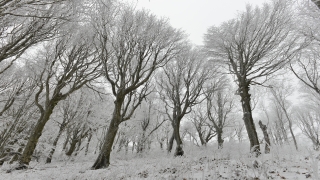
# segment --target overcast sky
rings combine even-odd
[[[153,13],[157,15],[169,18],[171,23],[173,27],[183,29],[189,36],[192,42],[199,45],[202,44],[202,38],[208,27],[214,25],[218,25],[222,22],[235,17],[238,11],[243,11],[247,3],[254,5],[260,5],[269,0],[130,0],[133,1],[137,1],[137,7],[139,8],[143,7],[150,10]]]

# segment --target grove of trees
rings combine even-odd
[[[108,168],[113,153],[122,151],[136,153],[138,155],[158,149],[170,153],[175,147],[173,157],[186,155],[185,150],[191,145],[214,149],[222,149],[225,142],[236,143],[249,142],[252,154],[258,156],[264,152],[259,149],[265,144],[265,153],[269,153],[272,146],[292,145],[299,151],[302,136],[308,139],[309,146],[316,150],[320,150],[320,85],[320,66],[318,62],[320,55],[320,18],[319,1],[300,1],[274,0],[257,7],[249,5],[234,18],[215,26],[211,26],[204,35],[204,45],[196,46],[189,41],[186,33],[171,26],[168,19],[158,17],[147,10],[142,10],[117,0],[58,0],[22,0],[18,1],[0,0],[0,166],[6,163],[16,163],[15,170],[28,168],[31,161],[39,160],[50,164],[59,155],[78,158],[91,154],[96,156],[91,169]]]

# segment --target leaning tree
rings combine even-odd
[[[33,77],[38,87],[35,92],[34,97],[35,106],[38,108],[39,116],[38,120],[33,128],[23,152],[20,158],[19,157],[20,168],[26,168],[30,161],[39,139],[46,124],[49,121],[54,109],[60,101],[65,100],[68,96],[82,87],[91,81],[99,77],[101,70],[100,62],[96,56],[96,52],[92,44],[93,39],[85,25],[81,25],[77,26],[73,26],[74,30],[63,36],[44,46],[44,50],[39,52],[36,59],[32,62],[31,60],[27,65],[34,73]]]
[[[65,23],[72,19],[74,6],[70,4],[74,1],[61,0],[57,1],[58,0],[21,0],[19,1],[5,0],[0,2],[0,61],[3,65],[4,60],[9,60],[6,67],[1,69],[0,73],[9,68],[13,63],[16,60],[28,49],[34,45],[54,37],[60,32]]]
[[[92,168],[97,169],[109,167],[110,161],[110,155],[113,143],[121,123],[130,119],[143,100],[150,92],[150,85],[149,81],[152,77],[153,73],[160,67],[164,65],[178,53],[184,36],[181,32],[171,27],[168,21],[163,19],[159,19],[144,10],[135,10],[129,7],[117,8],[112,7],[112,3],[101,3],[97,5],[97,13],[93,20],[93,25],[97,31],[96,47],[99,54],[99,58],[103,65],[105,78],[109,82],[109,86],[114,98],[113,114],[102,144],[100,152]]]
[[[236,81],[238,88],[237,93],[241,98],[241,103],[243,111],[243,118],[250,142],[250,147],[255,151],[260,151],[258,138],[252,114],[250,87],[252,85],[263,85],[266,80],[277,71],[283,67],[292,57],[295,51],[300,48],[295,43],[301,43],[295,35],[291,26],[293,26],[292,14],[290,12],[290,4],[286,1],[277,0],[270,4],[265,4],[261,7],[255,7],[247,6],[246,11],[239,14],[239,17],[226,22],[218,27],[213,27],[209,28],[205,36],[205,46],[209,55],[215,60],[227,65],[231,74],[235,76]]]

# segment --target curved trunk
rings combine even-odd
[[[271,143],[270,145],[270,140],[269,136],[267,132],[267,126],[265,125],[260,121],[259,120],[259,125],[262,131],[263,131],[265,142],[266,142],[265,147],[265,152],[266,154],[270,153],[270,147]]]
[[[293,132],[291,120],[289,120],[289,128],[291,135],[293,139],[296,150],[298,150],[298,147],[297,142],[295,136]]]
[[[22,154],[19,159],[19,162],[21,166],[29,165],[30,161],[35,149],[39,139],[41,136],[45,125],[48,121],[51,115],[56,104],[57,103],[49,105],[49,109],[46,111],[45,112],[43,116],[41,116],[34,128],[30,136]]]
[[[110,164],[110,155],[112,150],[112,146],[118,130],[118,123],[114,123],[117,121],[114,116],[111,122],[106,134],[104,143],[103,144],[102,148],[93,166],[92,165],[92,169],[96,169],[107,168]]]
[[[184,154],[184,152],[182,148],[182,141],[180,135],[180,120],[175,120],[178,122],[174,123],[173,122],[174,129],[173,133],[175,141],[176,141],[176,146],[177,144],[175,151],[174,156],[183,156]]]
[[[260,152],[259,142],[255,126],[252,115],[252,110],[250,102],[251,98],[249,97],[251,96],[249,93],[249,83],[245,83],[245,85],[241,85],[240,87],[240,91],[241,101],[243,112],[243,118],[244,122],[247,132],[250,142],[250,148],[252,151],[252,152],[256,153],[256,156],[258,156]]]

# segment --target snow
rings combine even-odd
[[[252,157],[248,151],[248,144],[229,143],[225,143],[224,149],[218,150],[216,145],[209,145],[206,147],[198,147],[191,145],[184,145],[185,156],[174,158],[172,154],[168,154],[164,151],[153,149],[144,154],[140,155],[130,152],[113,152],[111,156],[111,164],[107,169],[93,170],[90,169],[97,155],[93,154],[87,156],[81,155],[69,158],[60,156],[54,157],[52,164],[44,164],[44,158],[39,162],[31,162],[30,169],[24,170],[17,170],[7,173],[6,171],[15,165],[4,164],[0,169],[0,179],[11,180],[9,179],[38,180],[60,179],[67,180],[104,179],[112,180],[121,179],[183,179],[187,180],[192,179],[253,179],[290,179],[294,180],[307,179],[317,179],[319,166],[317,158],[320,152],[305,149],[296,151],[293,146],[271,147],[271,154],[261,154],[258,158]]]

